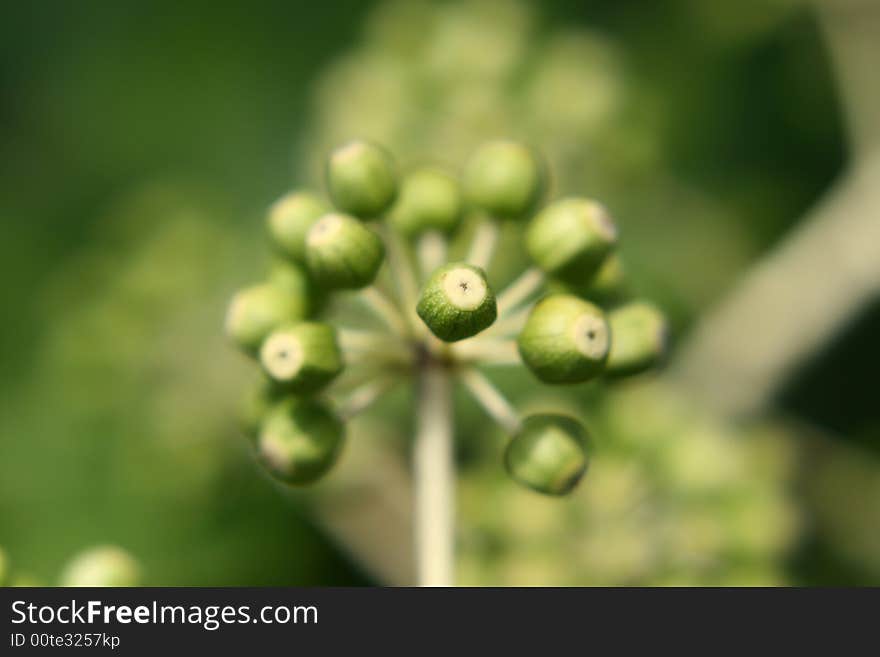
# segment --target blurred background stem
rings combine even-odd
[[[827,0],[815,4],[831,52],[848,126],[851,168],[788,237],[751,268],[736,287],[699,324],[678,359],[674,372],[693,392],[727,416],[744,417],[760,414],[809,357],[831,342],[880,292],[880,223],[876,209],[880,203],[880,155],[877,148],[880,122],[880,92],[876,83],[876,65],[880,58],[880,42],[875,38],[880,25],[880,3],[857,0]]]

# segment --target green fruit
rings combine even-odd
[[[316,195],[306,192],[293,192],[281,198],[270,209],[267,223],[270,237],[273,245],[279,253],[299,263],[305,263],[305,240],[309,230],[320,217],[331,211],[329,204]]]
[[[339,209],[360,218],[373,218],[385,211],[394,201],[397,191],[397,183],[395,166],[389,154],[383,148],[368,142],[359,140],[350,142],[334,150],[329,157],[326,169],[327,184],[331,198]]]
[[[262,424],[257,442],[257,454],[260,462],[274,478],[293,485],[310,484],[322,477],[337,461],[344,443],[345,431],[343,423],[323,405],[314,400],[290,398],[276,404],[266,416]]]
[[[244,289],[235,294],[227,310],[225,329],[228,336],[247,353],[256,354],[265,336],[280,325],[296,321],[304,317],[307,312],[307,301],[300,296],[292,294],[281,286],[270,283],[264,283]]]
[[[582,478],[588,466],[588,437],[581,424],[569,417],[551,414],[540,414],[525,418],[521,431],[508,443],[504,458],[506,468],[511,477],[521,484],[543,494],[559,496],[569,493]]]
[[[422,291],[416,310],[419,316],[434,334],[443,341],[452,342],[473,336],[490,326],[497,318],[497,306],[494,294],[488,284],[485,273],[482,269],[461,262],[447,264],[434,272]]]
[[[337,341],[335,329],[330,325],[314,322],[301,322],[296,324],[280,327],[267,336],[260,349],[260,361],[264,371],[277,386],[291,392],[302,394],[309,394],[317,392],[333,380],[343,370],[343,361]]]
[[[463,200],[458,182],[451,176],[440,170],[432,168],[422,168],[409,173],[402,181],[399,194],[389,216],[391,223],[405,235],[412,237],[426,231],[435,230],[445,234],[453,232],[460,225],[463,209]]]
[[[500,140],[484,144],[473,154],[465,166],[462,178],[466,198],[471,205],[496,218],[520,218],[528,214],[537,203],[543,191],[544,183],[543,167],[535,152],[527,146],[513,141]]]
[[[526,231],[525,242],[526,248],[533,261],[545,272],[575,284],[590,280],[600,268],[606,258],[613,250],[617,241],[617,229],[604,207],[590,199],[568,198],[553,203],[542,210],[530,223]]]
[[[609,313],[608,320],[612,337],[612,342],[605,371],[614,375],[632,375],[646,370],[656,365],[662,358],[665,352],[668,338],[668,328],[666,320],[660,311],[652,305],[644,302],[634,302],[618,308]]]
[[[306,254],[309,271],[318,285],[341,289],[357,289],[370,285],[375,278],[384,259],[384,247],[380,238],[373,232],[351,216],[337,213],[332,213],[323,216],[310,230],[306,240],[307,244]]]
[[[518,348],[523,361],[538,378],[548,383],[580,383],[594,378],[603,371],[609,350],[610,340],[610,331],[603,312],[596,306],[574,296],[565,294],[553,294],[539,301],[532,310],[518,339]]]
[[[67,587],[131,587],[140,585],[140,566],[126,551],[114,546],[102,546],[90,549],[77,556],[67,565],[62,574],[60,585]]]

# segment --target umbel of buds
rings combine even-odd
[[[328,472],[343,453],[346,424],[396,384],[412,385],[416,391],[418,427],[413,454],[435,454],[414,469],[420,476],[435,469],[437,454],[452,454],[452,450],[420,450],[421,441],[454,434],[443,429],[454,421],[446,387],[458,381],[509,436],[503,463],[513,480],[537,492],[558,497],[572,491],[586,472],[590,450],[587,430],[578,418],[549,413],[521,417],[488,376],[492,368],[524,367],[534,375],[534,386],[604,382],[650,369],[661,360],[666,346],[667,326],[661,313],[650,303],[633,300],[625,266],[616,251],[619,233],[609,210],[596,200],[568,195],[538,207],[547,191],[547,169],[534,148],[506,139],[479,146],[459,172],[424,166],[401,172],[384,147],[357,139],[330,152],[326,164],[326,197],[309,190],[290,191],[268,209],[267,231],[276,258],[266,280],[235,294],[225,319],[227,334],[262,370],[259,388],[247,397],[242,425],[252,439],[259,462],[273,478],[290,485],[312,484]],[[506,222],[521,235],[521,246],[534,264],[509,281],[498,281],[491,261],[499,225]],[[466,256],[450,261],[446,245],[460,232],[474,236]]]

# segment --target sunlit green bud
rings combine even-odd
[[[414,236],[429,230],[435,230],[447,234],[455,230],[461,222],[463,207],[463,201],[459,185],[455,178],[440,170],[432,168],[422,168],[409,173],[402,181],[399,194],[389,216],[390,220],[397,229],[409,236]]]
[[[497,306],[495,296],[487,281],[485,273],[481,268],[459,262],[445,265],[433,273],[423,289],[417,307],[418,315],[438,338],[447,342],[453,342],[473,336],[490,326],[497,318]]]
[[[264,283],[247,288],[236,293],[231,302],[226,315],[225,327],[227,335],[244,350],[250,353],[256,353],[266,335],[278,326],[301,319],[306,314],[306,306],[301,298],[292,294],[281,286],[270,283]]]
[[[550,383],[579,383],[593,378],[602,372],[609,352],[610,338],[609,326],[601,309],[590,303],[572,295],[554,294],[539,301],[532,310],[518,339],[518,348],[524,362],[540,380]]]
[[[315,194],[304,192],[294,192],[284,196],[271,206],[268,217],[268,228],[272,243],[281,254],[298,262],[305,262],[305,240],[311,226],[322,216],[331,211],[329,204]]]
[[[527,146],[513,141],[500,140],[484,144],[471,157],[465,167],[462,180],[466,198],[470,204],[494,217],[503,218],[520,218],[531,211],[542,194],[544,185],[544,174],[541,162],[534,151]]]
[[[371,218],[380,214],[388,208],[394,200],[397,190],[397,185],[395,165],[390,156],[383,148],[365,141],[357,140],[348,143],[334,150],[329,156],[326,173],[329,192],[336,206],[346,212],[362,218]]]
[[[616,375],[625,375],[638,373],[648,369],[657,364],[662,358],[666,349],[668,337],[668,328],[666,320],[660,311],[652,305],[644,302],[634,302],[610,311],[608,318],[612,339],[605,372]]]
[[[62,573],[60,585],[68,587],[131,587],[139,585],[141,576],[139,564],[123,549],[113,546],[102,546],[87,550],[72,559]]]
[[[274,383],[286,390],[300,394],[305,394],[317,392],[335,378],[343,370],[343,360],[337,341],[335,329],[328,324],[313,322],[301,322],[278,328],[266,337],[260,349],[260,362],[265,372]]]
[[[617,229],[606,209],[600,204],[590,200],[577,198],[567,198],[548,205],[531,221],[527,229],[525,239],[526,248],[534,262],[546,272],[576,285],[593,277],[617,243]]]
[[[505,465],[511,477],[521,484],[540,493],[560,496],[569,493],[578,483],[586,471],[588,464],[589,441],[585,430],[580,423],[569,417],[553,414],[537,414],[525,419],[521,430],[509,443],[505,452]]]
[[[332,213],[323,216],[311,229],[307,237],[307,260],[309,271],[317,284],[328,288],[357,289],[367,286],[375,279],[384,257],[384,247],[380,238],[356,219],[344,214]]]
[[[273,477],[290,484],[309,484],[323,476],[336,462],[343,447],[345,432],[343,423],[329,410],[317,401],[306,399],[286,399],[273,407],[263,421],[257,442],[257,454],[260,461]]]

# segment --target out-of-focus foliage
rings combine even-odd
[[[276,582],[288,576],[300,580],[315,576],[327,564],[314,537],[277,499],[268,484],[248,476],[247,452],[236,431],[236,398],[245,367],[216,329],[232,279],[239,275],[239,253],[249,245],[217,219],[224,215],[221,202],[196,188],[159,182],[124,197],[107,213],[100,239],[60,270],[44,297],[45,322],[52,324],[27,377],[12,397],[4,399],[0,430],[4,435],[28,438],[4,445],[7,472],[0,483],[5,527],[21,527],[20,534],[5,541],[10,550],[39,565],[95,537],[123,542],[143,557],[146,582],[196,583],[216,581],[218,567],[224,572],[222,583]],[[34,500],[45,499],[38,517],[58,535],[52,542],[31,539]],[[95,570],[91,559],[64,578],[78,581]],[[290,561],[285,540],[294,537],[301,541],[298,561]],[[250,551],[261,553],[259,561],[241,558]],[[65,492],[59,499],[47,481]],[[83,504],[90,510],[86,517],[76,512]],[[38,446],[41,457],[37,464],[31,456]],[[186,546],[184,552],[168,549],[172,545]]]

